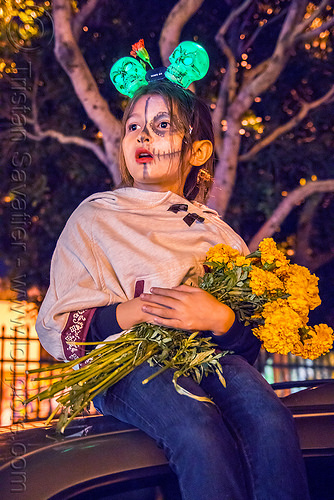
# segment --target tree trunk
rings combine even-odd
[[[55,33],[55,55],[58,61],[70,79],[76,94],[81,102],[87,114],[97,126],[102,133],[105,151],[108,161],[108,166],[113,178],[115,184],[119,184],[120,178],[118,163],[119,146],[120,134],[120,123],[110,112],[108,104],[100,93],[95,80],[80,50],[72,32],[71,21],[72,16],[71,10],[70,0],[53,0],[53,10]]]
[[[224,137],[222,145],[218,153],[219,159],[215,169],[214,182],[212,187],[208,204],[211,208],[215,209],[221,217],[225,214],[228,204],[232,195],[235,183],[240,145],[241,137],[239,133],[240,125],[240,119],[229,115],[226,118],[227,126],[227,130]]]

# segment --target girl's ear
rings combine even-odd
[[[206,162],[211,156],[213,152],[213,146],[210,140],[200,140],[194,142],[192,146],[192,153],[190,158],[189,163],[194,166],[200,166],[206,163]]]

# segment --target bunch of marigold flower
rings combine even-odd
[[[259,250],[245,257],[228,245],[220,244],[209,249],[205,265],[207,271],[199,281],[199,286],[233,309],[239,319],[245,324],[251,324],[255,335],[262,341],[266,350],[285,354],[289,352],[312,360],[329,351],[333,344],[333,330],[326,325],[307,326],[309,311],[320,304],[317,283],[319,279],[303,267],[291,264],[278,249],[272,239],[265,239],[260,243]],[[57,397],[58,406],[49,417],[47,423],[53,419],[57,412],[61,412],[57,427],[62,432],[73,419],[87,407],[96,395],[112,386],[145,361],[160,366],[159,370],[142,382],[145,384],[168,368],[174,368],[173,385],[179,393],[198,400],[213,403],[210,399],[190,394],[177,383],[181,375],[190,376],[199,383],[209,373],[216,373],[221,383],[225,385],[222,368],[218,360],[231,352],[218,350],[212,339],[203,337],[199,332],[189,332],[145,323],[141,323],[126,331],[116,340],[106,341],[84,356],[71,362],[30,370],[30,374],[37,374],[36,381],[52,381],[50,386],[29,397],[25,403]],[[100,342],[84,343],[80,344],[97,346]],[[81,365],[80,370],[74,370],[75,365]]]
[[[221,244],[212,247],[207,254],[206,268],[208,271],[201,280],[200,287],[211,293],[220,301],[230,306],[242,322],[252,325],[254,334],[262,341],[264,347],[268,352],[284,354],[290,353],[313,360],[332,349],[334,339],[333,329],[324,324],[317,325],[313,327],[307,325],[309,317],[309,311],[321,304],[318,287],[318,278],[309,272],[307,268],[291,263],[277,247],[272,238],[267,238],[261,242],[257,251],[245,257],[236,250],[227,245]]]

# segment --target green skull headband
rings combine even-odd
[[[136,90],[152,81],[166,78],[172,82],[187,89],[192,82],[202,79],[207,73],[209,66],[209,58],[207,52],[202,46],[190,41],[186,41],[179,44],[168,59],[171,63],[166,69],[165,67],[154,69],[150,62],[149,56],[144,46],[144,41],[142,40],[132,46],[131,55],[141,58],[140,62],[132,57],[124,57],[118,60],[112,67],[110,73],[111,81],[119,92],[132,98]],[[146,64],[150,65],[152,69],[146,72]]]

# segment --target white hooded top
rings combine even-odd
[[[95,308],[132,299],[135,294],[136,284],[141,283],[141,291],[148,292],[152,286],[171,288],[183,283],[197,285],[198,276],[203,275],[203,265],[206,253],[211,246],[220,243],[228,244],[245,256],[248,252],[246,244],[228,225],[221,220],[216,212],[199,203],[192,203],[172,192],[155,192],[126,187],[110,192],[97,193],[84,200],[70,217],[57,243],[51,265],[50,286],[41,307],[37,320],[36,329],[43,347],[54,357],[61,360],[72,357],[66,356],[61,336],[68,321],[70,313],[78,312],[77,317],[81,322],[86,320],[80,313]],[[78,336],[69,335],[65,340],[79,340]]]

